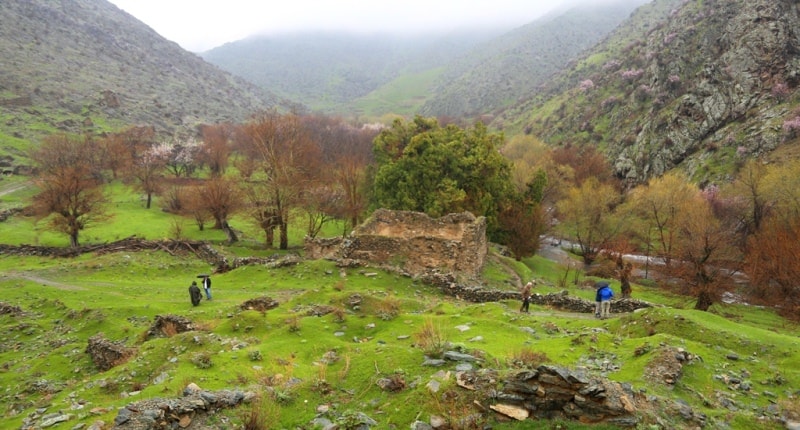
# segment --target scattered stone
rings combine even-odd
[[[423,366],[438,367],[442,366],[446,364],[446,361],[442,359],[435,359],[427,357],[426,357],[422,364]]]
[[[105,338],[103,333],[100,333],[90,338],[85,352],[89,354],[94,364],[101,371],[106,371],[126,361],[135,354],[136,350],[132,348],[125,347],[123,342],[113,342]]]
[[[434,429],[444,428],[447,424],[447,423],[446,419],[440,416],[436,415],[431,415],[429,422]]]
[[[489,405],[491,409],[508,417],[515,419],[519,421],[523,421],[529,417],[529,413],[526,409],[519,407],[510,405],[500,404]]]
[[[433,428],[430,424],[420,421],[415,421],[410,425],[411,430],[433,430]]]
[[[272,298],[267,296],[264,296],[252,299],[246,301],[240,305],[240,309],[245,310],[255,310],[263,313],[268,310],[273,309],[279,306],[278,302]]]
[[[454,361],[475,362],[479,360],[472,355],[460,353],[455,351],[446,351],[444,354],[444,358],[448,360]]]
[[[176,315],[156,315],[153,324],[147,332],[145,337],[149,340],[155,337],[169,337],[179,333],[197,330],[190,320],[184,317]]]
[[[473,365],[470,363],[458,363],[456,366],[455,370],[458,372],[464,372],[468,371],[473,370]]]

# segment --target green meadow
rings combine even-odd
[[[709,312],[694,311],[692,299],[663,292],[655,282],[633,284],[633,296],[656,305],[650,309],[605,320],[533,305],[530,314],[519,314],[519,300],[478,304],[461,301],[415,279],[371,267],[341,268],[331,261],[302,260],[299,264],[276,268],[253,264],[213,276],[213,299],[192,307],[187,286],[212,267],[192,255],[153,250],[54,258],[0,254],[0,303],[21,308],[22,313],[0,313],[0,411],[4,428],[19,429],[31,413],[66,412],[72,419],[49,428],[71,429],[101,421],[110,429],[119,408],[141,399],[177,397],[190,382],[208,390],[237,389],[258,393],[262,401],[213,414],[207,423],[218,428],[242,429],[255,410],[263,428],[283,429],[314,428],[311,423],[324,405],[340,428],[357,428],[359,412],[378,422],[377,429],[407,428],[414,422],[443,416],[453,428],[461,428],[457,418],[480,410],[474,401],[492,402],[455,385],[455,363],[438,368],[424,365],[425,355],[452,348],[482,358],[476,366],[508,374],[544,363],[572,368],[583,367],[591,373],[628,384],[647,395],[684,403],[706,416],[709,428],[785,428],[781,420],[799,418],[800,354],[797,326],[766,309],[740,304],[715,304]],[[110,185],[110,219],[81,233],[81,244],[111,242],[132,236],[155,240],[180,238],[207,241],[229,257],[302,254],[304,218],[296,216],[287,252],[266,248],[257,229],[245,217],[235,217],[230,224],[241,233],[241,242],[228,246],[224,234],[159,210],[158,199],[150,210],[126,186]],[[594,291],[571,282],[561,287],[567,269],[539,256],[517,262],[492,249],[482,281],[490,288],[516,290],[514,279],[538,279],[537,294],[562,291],[592,301]],[[46,229],[46,219],[39,222],[20,214],[0,223],[0,243],[66,247],[69,239]],[[699,358],[684,366],[680,380],[671,387],[648,378],[646,370],[660,347],[683,348]],[[104,372],[97,369],[86,351],[88,339],[98,334],[136,350],[130,359]],[[483,424],[495,429],[609,429],[615,427],[564,421],[510,421],[483,410]],[[145,334],[158,314],[188,317],[200,330],[147,339]],[[17,178],[0,181],[0,210],[24,206],[33,191]],[[278,307],[264,312],[240,309],[243,301],[266,296],[280,302]],[[679,416],[661,416],[658,422],[642,422],[641,429],[685,428]],[[402,381],[402,389],[390,393],[376,384],[384,377]],[[610,371],[586,365],[604,359],[616,365]],[[323,235],[334,236],[342,227],[331,223]],[[436,391],[429,387],[433,380],[441,384]]]

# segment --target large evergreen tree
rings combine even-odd
[[[470,128],[463,129],[454,125],[440,126],[435,119],[416,117],[412,122],[396,121],[375,139],[375,156],[379,164],[374,183],[374,201],[376,206],[398,210],[410,210],[424,212],[436,218],[449,213],[468,211],[478,216],[486,216],[489,236],[492,240],[499,230],[498,215],[502,202],[510,198],[514,192],[510,179],[511,169],[509,163],[498,151],[503,141],[503,134],[490,134],[483,124],[479,123]]]

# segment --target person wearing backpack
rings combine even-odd
[[[607,281],[600,281],[595,284],[597,289],[595,298],[596,304],[596,309],[595,316],[601,319],[607,319],[610,315],[611,300],[614,296],[613,291]]]

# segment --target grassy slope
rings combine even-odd
[[[214,299],[192,308],[186,290],[196,274],[210,270],[206,264],[188,256],[172,256],[162,252],[129,252],[110,255],[87,255],[72,259],[0,256],[0,301],[24,308],[26,316],[0,315],[0,386],[7,387],[0,395],[0,407],[5,427],[20,428],[23,418],[38,407],[71,412],[76,418],[55,428],[71,428],[78,422],[113,421],[117,408],[138,399],[176,396],[189,381],[208,389],[237,388],[261,390],[272,385],[273,395],[263,409],[277,428],[294,428],[310,422],[318,405],[327,404],[340,413],[362,411],[387,428],[393,423],[404,429],[417,418],[471,412],[469,393],[453,387],[453,377],[445,378],[440,368],[422,367],[423,351],[413,345],[426,323],[438,328],[443,338],[471,352],[482,351],[485,367],[507,370],[511,359],[529,349],[544,354],[553,363],[573,367],[599,357],[620,364],[620,370],[606,373],[610,379],[627,382],[654,395],[681,399],[717,420],[727,420],[736,428],[779,428],[756,420],[757,412],[773,402],[786,406],[792,388],[800,384],[800,355],[796,341],[799,330],[766,310],[734,305],[715,305],[711,314],[681,308],[686,301],[648,287],[634,285],[634,296],[670,306],[603,321],[538,307],[529,315],[518,314],[516,301],[481,304],[459,303],[409,278],[370,269],[348,269],[345,276],[329,261],[310,261],[282,269],[248,266],[214,277]],[[86,232],[84,241],[107,240],[136,233],[149,238],[167,237],[171,217],[154,208],[148,211],[124,187],[114,187],[114,222]],[[637,356],[632,352],[646,343],[654,350],[661,344],[684,348],[704,359],[684,367],[684,375],[674,390],[644,379],[642,374],[653,353]],[[513,268],[520,277],[542,279],[537,293],[556,291],[564,270],[539,256],[519,263],[497,256],[485,271],[488,283],[499,288],[512,288],[506,268]],[[139,350],[135,358],[106,372],[98,372],[84,351],[88,338],[100,332]],[[205,330],[146,342],[141,339],[157,314],[185,315]],[[65,243],[65,239],[35,230],[18,219],[0,225],[0,236],[22,243]],[[266,294],[282,304],[264,314],[238,309],[243,301]],[[409,387],[395,394],[379,390],[377,379],[400,374]],[[733,391],[719,380],[720,375],[741,377],[752,383],[751,391]],[[223,236],[214,230],[201,232],[189,224],[184,232],[191,237],[219,242]],[[314,318],[306,313],[314,306],[330,306],[344,311],[341,321],[334,313]],[[736,399],[738,412],[719,407],[720,394]],[[433,379],[446,379],[441,392],[432,395],[425,385]],[[541,428],[534,421],[523,424],[498,424],[496,428]],[[569,293],[590,299],[594,292],[572,286]],[[240,420],[240,413],[229,411],[213,419]],[[221,248],[232,254],[247,254],[252,251],[245,247]],[[20,194],[4,195],[2,205],[14,205]],[[364,299],[357,309],[348,304],[355,293]],[[292,230],[291,245],[299,245],[302,231]],[[442,392],[450,390],[461,394],[447,401]],[[245,239],[255,241],[256,233],[245,229]],[[336,359],[328,364],[322,358],[332,352]],[[731,352],[741,357],[737,362],[726,358]],[[212,363],[209,369],[200,365],[206,357]],[[162,383],[153,382],[162,373],[168,376]],[[573,422],[561,428],[586,428]],[[241,221],[232,223],[237,228],[247,225]]]
[[[443,72],[443,67],[412,74],[404,74],[368,94],[352,102],[352,109],[347,110],[361,117],[378,118],[388,113],[411,117],[416,114],[429,96],[435,82]]]

